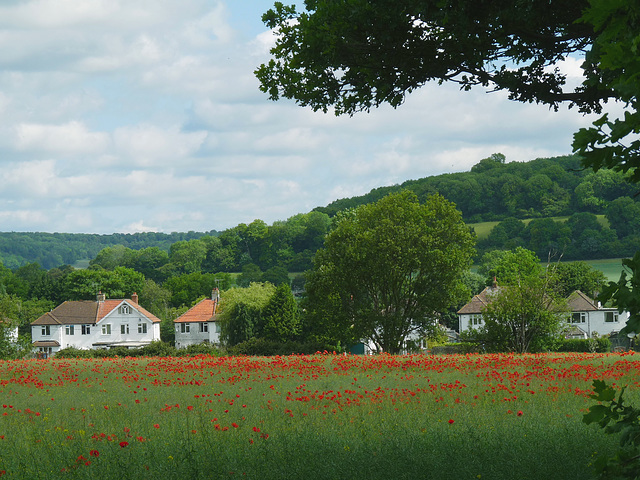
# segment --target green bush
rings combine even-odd
[[[181,349],[176,349],[175,356],[193,356],[200,355],[221,356],[221,352],[217,347],[212,344],[208,343],[191,344],[185,348]]]
[[[73,347],[68,347],[55,353],[55,357],[58,358],[68,359],[73,358],[94,358],[93,350],[88,350],[80,349]]]
[[[559,345],[557,351],[562,352],[592,352],[605,353],[611,351],[611,342],[607,336],[595,339],[564,339]]]
[[[267,356],[281,355],[302,354],[313,354],[317,352],[330,351],[337,351],[336,347],[318,342],[299,342],[293,341],[279,342],[262,338],[253,338],[227,349],[228,355],[244,355]]]
[[[59,351],[55,355],[56,358],[104,358],[127,357],[157,356],[162,357],[176,356],[176,349],[167,343],[160,341],[155,341],[150,344],[141,348],[129,349],[125,347],[116,347],[108,349],[80,349],[73,347],[68,347]]]
[[[147,345],[138,350],[139,354],[135,356],[144,356],[167,357],[176,356],[176,349],[169,344],[161,341],[155,341]]]

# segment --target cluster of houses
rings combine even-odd
[[[64,348],[94,349],[119,347],[138,348],[160,340],[160,319],[139,305],[135,292],[130,299],[106,299],[104,294],[99,293],[95,301],[67,301],[40,317],[31,324],[33,345],[39,356],[47,357]],[[574,291],[568,299],[571,314],[568,319],[569,327],[566,334],[568,338],[588,338],[616,333],[625,326],[629,313],[619,313],[617,309],[603,307],[580,291]],[[216,320],[219,293],[216,288],[210,298],[204,299],[174,321],[176,348],[185,348],[190,345],[202,343],[220,344],[220,327]],[[458,311],[460,332],[483,325],[483,311],[501,287],[494,285],[486,288]]]

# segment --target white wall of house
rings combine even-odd
[[[470,329],[471,328],[476,328],[474,329],[480,328],[483,324],[482,314],[460,314],[459,317],[459,333]]]
[[[34,326],[31,326],[32,336],[32,342],[41,341],[56,341],[62,345],[62,340],[61,325],[38,325]],[[58,351],[61,347],[52,347],[52,352]]]
[[[125,302],[113,310],[96,324],[96,332],[91,332],[94,339],[94,343],[128,343],[132,344],[141,343],[149,343],[156,340],[160,340],[160,334],[159,325],[154,325],[151,320],[147,318],[130,305]]]
[[[577,312],[573,312],[566,323],[579,328],[589,337],[593,337],[595,333],[599,336],[607,335],[619,331],[625,326],[629,316],[629,312],[618,313],[617,309],[601,309],[596,311]]]
[[[191,345],[203,343],[220,344],[220,326],[215,322],[211,321],[209,322],[185,322],[175,323],[175,344],[176,348],[185,348]]]

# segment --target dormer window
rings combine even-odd
[[[122,304],[119,309],[119,313],[125,315],[131,314],[131,308],[129,305],[125,304]]]

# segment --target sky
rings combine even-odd
[[[462,93],[457,86],[429,84],[411,94],[398,110],[387,106],[348,118],[312,111],[287,100],[271,101],[259,89],[253,71],[268,59],[273,36],[261,22],[261,15],[273,5],[273,0],[2,0],[0,8],[0,231],[90,233],[176,232],[222,230],[260,218],[269,225],[339,199],[367,193],[370,189],[443,173],[466,171],[492,153],[504,153],[508,162],[570,154],[573,132],[594,120],[566,107],[555,113],[546,107],[509,101],[503,93],[477,89]],[[570,76],[578,73],[577,63],[571,60],[563,67]]]

